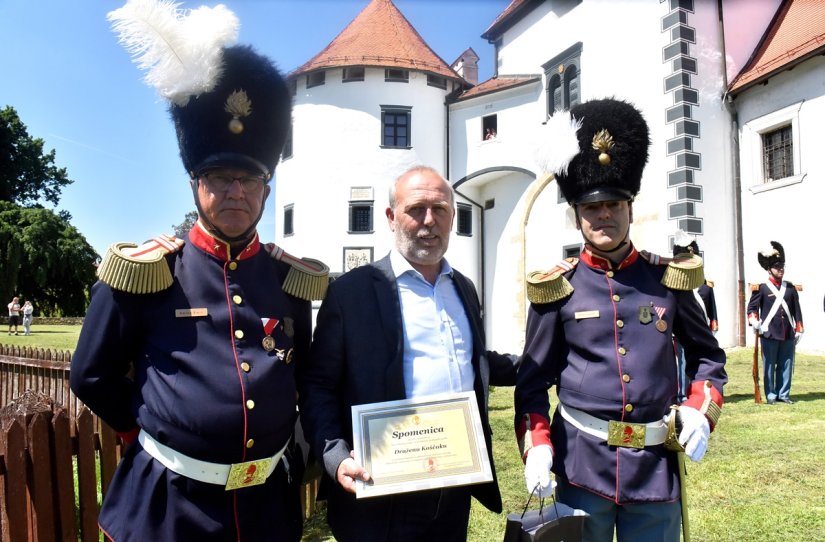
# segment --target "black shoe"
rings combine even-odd
[[[790,398],[785,398],[787,399],[779,399],[779,401],[780,401],[787,404],[794,404],[794,400],[793,402]]]
[[[771,399],[767,401],[768,406],[769,405],[773,405],[776,404],[776,400],[775,399]]]

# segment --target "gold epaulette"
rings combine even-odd
[[[760,284],[758,283],[750,283],[749,285],[751,292],[755,292],[759,290],[760,288]]]
[[[298,258],[287,253],[275,244],[270,243],[263,246],[271,256],[277,260],[287,263],[290,267],[283,285],[283,291],[295,297],[309,301],[322,300],[325,296],[329,281],[329,267],[319,260],[307,258]]]
[[[578,258],[568,258],[563,260],[552,269],[548,271],[535,271],[528,274],[526,284],[526,288],[528,300],[532,303],[539,304],[551,303],[565,298],[572,294],[574,289],[567,279],[562,274],[571,270],[578,264]]]
[[[800,292],[803,291],[803,288],[801,284],[794,284],[794,288],[798,291]]]
[[[646,251],[641,251],[640,255],[649,262],[654,265],[666,265],[668,266],[661,280],[662,284],[671,289],[687,291],[700,287],[704,282],[703,260],[700,256],[690,253],[679,254],[672,258],[663,257]]]
[[[147,294],[162,291],[170,287],[173,282],[172,274],[165,259],[166,255],[177,252],[184,244],[184,240],[168,235],[160,235],[139,246],[132,243],[115,243],[108,248],[107,252],[98,268],[97,273],[99,279],[114,289],[134,294]]]
[[[706,282],[705,282],[709,288],[714,288],[714,281],[706,280]]]

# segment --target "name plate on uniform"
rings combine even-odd
[[[414,399],[352,406],[352,418],[355,458],[371,475],[370,482],[356,481],[356,496],[359,498],[487,482],[493,479],[475,394],[471,392],[435,395]]]

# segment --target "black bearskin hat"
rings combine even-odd
[[[250,46],[234,46],[223,49],[223,72],[214,89],[194,97],[184,107],[172,103],[170,110],[176,129],[183,164],[192,177],[210,167],[238,167],[261,173],[268,178],[272,175],[289,132],[291,120],[291,100],[288,88],[281,75],[268,58],[257,53]]]
[[[132,53],[134,61],[146,72],[145,80],[166,100],[177,132],[181,158],[188,173],[193,177],[209,167],[239,167],[271,177],[290,129],[291,119],[291,99],[287,85],[271,61],[248,46],[231,46],[237,37],[239,21],[233,12],[223,5],[186,10],[179,9],[177,4],[163,0],[128,0],[124,6],[107,15],[125,48]]]
[[[574,106],[567,112],[557,111],[547,124],[560,123],[568,126],[567,130],[575,130],[576,144],[574,148],[568,135],[564,137],[569,141],[560,144],[556,141],[550,141],[545,145],[550,153],[565,152],[552,148],[573,149],[574,153],[568,160],[558,157],[544,161],[555,164],[547,170],[554,173],[560,189],[568,203],[573,204],[612,200],[633,200],[640,189],[642,174],[648,158],[648,149],[650,144],[648,127],[640,112],[631,103],[610,98],[589,101]],[[548,133],[559,134],[559,128],[551,128]]]
[[[757,254],[759,264],[763,269],[768,270],[778,263],[784,266],[785,262],[785,255],[784,250],[781,244],[775,241],[770,241],[771,247],[762,250]]]
[[[699,248],[695,238],[682,230],[678,230],[674,237],[674,243],[672,252],[674,257],[680,254],[691,253],[698,256],[699,254]]]

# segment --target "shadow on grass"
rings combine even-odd
[[[800,402],[813,401],[825,399],[825,392],[811,392],[807,393],[792,393],[791,397],[794,402]],[[725,403],[735,403],[744,401],[749,402],[754,402],[754,395],[751,393],[747,393],[743,394],[739,394],[725,395]],[[763,395],[763,404],[768,404]]]

